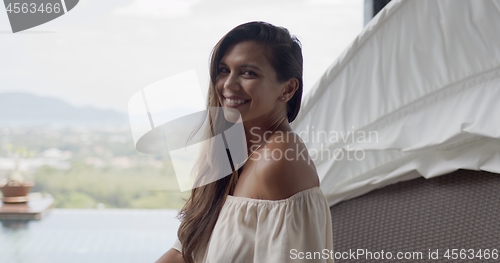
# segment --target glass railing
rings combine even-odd
[[[154,262],[173,245],[180,221],[175,218],[177,211],[171,210],[106,209],[54,209],[41,220],[1,220],[2,224],[0,231],[0,262],[9,263],[71,263],[83,262],[88,263],[131,262]]]

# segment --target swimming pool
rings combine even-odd
[[[50,214],[41,220],[25,222],[19,221],[2,221],[2,226],[0,230],[0,263],[52,263],[83,262],[87,263],[114,262],[154,262],[171,247],[176,237],[177,230],[180,223],[175,217],[178,211],[171,210],[105,209],[101,210],[69,209],[53,209]]]

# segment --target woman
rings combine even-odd
[[[239,262],[333,262],[331,219],[328,204],[319,187],[319,181],[315,166],[311,161],[304,144],[292,130],[289,124],[298,114],[301,102],[303,62],[300,42],[285,29],[263,22],[250,22],[238,26],[226,34],[217,44],[212,52],[210,70],[210,83],[207,106],[235,109],[240,113],[244,128],[249,157],[242,167],[238,166],[232,174],[216,181],[193,189],[189,199],[178,215],[182,220],[178,233],[178,239],[172,248],[159,259],[157,263]],[[213,173],[212,154],[202,154],[198,162],[198,175]],[[219,114],[210,121],[211,131],[222,129],[217,125],[226,114]]]

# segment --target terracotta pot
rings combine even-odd
[[[30,189],[34,186],[34,182],[25,182],[21,185],[13,186],[5,185],[0,188],[2,192],[4,197],[14,197],[27,196],[30,191]]]

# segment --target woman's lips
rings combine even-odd
[[[251,100],[235,99],[231,99],[224,97],[223,96],[224,106],[234,108],[239,107],[248,103]]]

